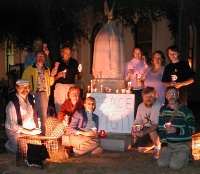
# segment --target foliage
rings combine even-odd
[[[1,0],[0,13],[1,16],[5,16],[0,18],[1,25],[0,32],[0,43],[4,42],[7,38],[11,39],[17,46],[20,50],[25,48],[32,49],[32,41],[34,37],[39,36],[45,39],[45,32],[49,32],[54,26],[56,35],[59,39],[59,44],[68,44],[73,45],[77,39],[83,37],[87,37],[87,33],[81,27],[81,23],[79,19],[86,14],[80,14],[79,12],[84,9],[88,6],[93,7],[93,13],[103,13],[103,6],[104,0],[77,0],[73,1],[65,0],[44,0],[42,1],[46,3],[42,3],[41,4],[42,0],[20,0],[21,1],[13,0]],[[173,10],[176,9],[176,1],[170,0],[166,1],[156,0],[116,0],[115,3],[114,12],[118,20],[123,19],[124,26],[132,28],[133,34],[135,31],[135,26],[145,24],[145,22],[149,20],[155,22],[160,20],[165,17],[166,17],[173,21],[169,25],[171,30],[176,31],[175,20],[174,16],[176,16]],[[45,29],[45,24],[48,20],[40,21],[41,16],[40,10],[43,10],[45,7],[41,7],[46,5],[46,8],[50,13],[50,19],[52,28]],[[108,0],[109,7],[113,4],[113,0]]]

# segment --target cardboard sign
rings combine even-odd
[[[90,96],[96,99],[96,108],[94,112],[95,114],[99,116],[99,127],[98,131],[103,130],[107,132],[120,133],[131,133],[132,126],[134,121],[134,115],[135,95],[133,94],[117,94],[97,93],[87,93],[87,97]]]

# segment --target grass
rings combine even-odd
[[[172,170],[168,168],[158,168],[156,160],[152,159],[151,153],[142,154],[138,153],[136,149],[129,149],[128,151],[122,152],[105,151],[102,155],[92,155],[88,154],[83,156],[69,159],[63,159],[55,163],[51,163],[47,169],[43,170],[38,170],[36,171],[21,167],[16,167],[15,163],[16,157],[15,159],[15,154],[11,153],[4,154],[0,154],[0,173],[3,173],[3,171],[9,171],[10,174],[27,174],[25,173],[34,174],[36,173],[41,174],[64,174],[68,173],[73,174],[134,174],[193,174],[200,174],[200,161],[194,161],[186,165],[178,171]],[[195,102],[188,105],[194,113],[195,116],[197,132],[200,132],[200,112],[198,108],[200,102],[196,103]],[[3,127],[0,130],[0,138],[5,137],[3,131]]]

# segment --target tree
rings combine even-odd
[[[85,15],[83,12],[87,7],[92,7],[92,13],[96,16],[103,13],[103,8],[104,0],[62,0],[19,0],[21,1],[13,0],[0,0],[1,5],[0,8],[0,21],[1,25],[0,30],[0,43],[4,43],[7,38],[8,38],[14,43],[16,47],[22,50],[26,48],[29,52],[32,48],[32,41],[34,37],[41,37],[47,43],[50,50],[50,58],[52,62],[60,56],[60,47],[63,45],[74,45],[79,38],[83,37],[89,40],[87,31],[86,31],[82,22]],[[156,22],[164,18],[169,19],[169,28],[174,37],[177,31],[176,22],[177,24],[177,18],[179,11],[179,0],[169,0],[165,1],[161,0],[115,0],[115,5],[114,10],[114,15],[118,22],[123,22],[125,27],[130,27],[136,40],[137,38],[137,28],[143,26],[147,21]],[[107,0],[110,8],[114,1],[114,0]],[[91,27],[91,31],[94,26],[92,23]],[[103,22],[103,16],[100,22]]]

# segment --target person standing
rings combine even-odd
[[[165,86],[174,86],[179,89],[179,97],[182,102],[186,105],[187,105],[187,86],[193,83],[194,81],[194,74],[190,67],[188,62],[187,61],[183,61],[179,59],[180,52],[177,46],[171,46],[167,48],[167,54],[171,61],[172,62],[167,65],[166,64],[164,71],[162,79],[162,82],[164,82]]]
[[[134,116],[136,116],[137,110],[138,107],[141,102],[142,104],[142,97],[141,92],[142,94],[142,88],[144,88],[140,85],[138,85],[138,83],[141,79],[141,78],[147,70],[148,66],[143,60],[142,54],[143,54],[142,48],[138,47],[135,47],[133,50],[133,57],[130,61],[126,62],[125,66],[125,70],[124,79],[126,81],[131,82],[131,87],[133,88],[133,92],[135,95],[135,103]]]
[[[68,92],[69,88],[74,86],[75,81],[82,78],[83,73],[82,72],[78,72],[78,62],[76,59],[72,58],[72,49],[68,46],[64,46],[61,52],[62,58],[56,61],[59,62],[58,71],[57,75],[55,77],[55,81],[54,100],[56,111],[58,113],[61,106],[68,97]]]
[[[165,66],[165,57],[163,52],[161,51],[155,51],[152,56],[151,65],[153,65],[149,67],[146,72],[142,78],[141,83],[143,83],[144,86],[149,86],[154,87],[157,93],[157,99],[161,101],[161,103],[165,104],[165,92],[166,88],[163,82],[161,81],[162,79],[163,74]]]
[[[154,146],[153,156],[156,160],[157,159],[159,155],[160,143],[158,133],[157,134],[158,125],[159,111],[161,107],[161,103],[160,101],[155,98],[157,98],[157,94],[154,88],[148,86],[143,89],[142,93],[143,101],[139,106],[137,112],[136,118],[134,122],[134,125],[140,125],[142,131],[136,132],[133,128],[132,133],[133,136],[136,140],[139,136],[138,147],[138,151],[142,153],[148,150]]]
[[[20,79],[16,81],[16,91],[11,95],[10,100],[7,105],[6,108],[5,132],[8,139],[8,140],[5,145],[6,149],[15,153],[17,152],[17,141],[18,137],[20,137],[30,135],[36,135],[41,133],[41,129],[38,129],[38,125],[37,114],[35,110],[35,105],[33,95],[29,94],[30,90],[30,81]]]
[[[46,55],[44,51],[37,51],[35,55],[36,63],[32,64],[34,65],[29,65],[24,71],[22,75],[22,79],[30,81],[31,91],[32,94],[35,95],[36,106],[38,114],[41,120],[41,125],[42,135],[45,135],[46,125],[47,113],[48,103],[50,92],[50,86],[54,84],[54,76],[57,72],[57,69],[55,68],[50,72],[49,68],[48,67],[44,65],[44,63],[46,59]]]
[[[176,169],[180,169],[184,165],[188,163],[191,152],[190,143],[191,145],[192,135],[195,131],[195,125],[193,113],[191,111],[188,107],[179,101],[179,96],[178,89],[174,86],[169,86],[166,90],[166,98],[168,102],[168,103],[161,107],[160,111],[159,122],[159,135],[161,143],[161,145],[160,154],[157,162],[159,167],[169,167],[176,170]]]
[[[47,47],[45,47],[47,46],[43,47],[43,40],[40,38],[35,38],[33,42],[33,52],[29,53],[25,58],[24,67],[24,69],[30,65],[34,64],[35,62],[35,53],[40,50],[43,50],[47,56],[47,58],[45,62],[45,66],[46,64],[49,68],[50,67],[50,63],[48,55],[49,55],[49,51]]]

